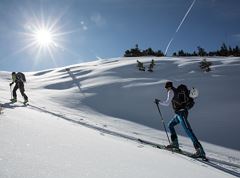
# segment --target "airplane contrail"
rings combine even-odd
[[[187,16],[191,10],[196,1],[197,0],[194,0],[189,8],[181,22],[178,27],[176,31],[177,33],[178,31],[182,25],[185,20]]]
[[[172,42],[174,38],[175,37],[172,37],[167,46],[165,52],[165,56],[166,56],[168,49]],[[175,35],[174,34],[174,36],[175,36]]]
[[[193,1],[189,8],[188,9],[188,10],[183,18],[180,23],[172,38],[171,39],[168,44],[165,51],[165,55],[166,55],[169,48],[171,44],[174,39],[175,35],[179,30],[184,22],[189,13],[194,5],[196,1],[197,0],[193,0]]]

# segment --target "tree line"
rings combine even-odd
[[[180,50],[176,52],[173,53],[172,56],[227,56],[233,56],[240,57],[240,48],[237,46],[233,47],[229,46],[227,46],[224,42],[219,49],[215,51],[210,51],[208,52],[203,48],[199,46],[197,47],[197,51],[191,52],[193,53],[185,52],[184,50]],[[144,50],[140,50],[138,46],[136,43],[135,48],[130,49],[125,51],[124,57],[131,57],[150,56],[154,56],[159,57],[164,56],[164,54],[161,50],[155,51],[150,48]]]
[[[164,56],[163,52],[161,50],[155,51],[151,48],[149,48],[145,50],[140,50],[138,46],[138,44],[137,44],[134,46],[136,47],[129,50],[126,50],[124,56],[125,57],[133,57],[148,56],[155,56],[159,57]]]

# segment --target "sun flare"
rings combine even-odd
[[[45,29],[40,29],[36,31],[34,37],[36,41],[40,46],[44,47],[48,47],[54,43],[53,38],[53,34],[49,31],[51,30]]]
[[[28,50],[29,54],[33,55],[33,59],[35,60],[35,66],[43,60],[51,59],[55,66],[57,66],[57,60],[56,56],[58,56],[64,53],[67,53],[73,55],[77,55],[67,48],[64,43],[65,43],[67,39],[67,35],[77,32],[78,29],[72,29],[68,31],[65,30],[66,24],[60,23],[61,17],[65,14],[59,15],[54,16],[56,17],[50,16],[46,16],[42,14],[40,17],[35,14],[31,14],[32,18],[28,18],[23,25],[23,29],[24,31],[19,33],[23,39],[24,43],[23,47],[16,52],[16,54]]]
[[[22,51],[28,49],[32,50],[31,51],[35,56],[36,61],[44,58],[41,57],[48,55],[52,60],[54,64],[55,65],[56,65],[56,61],[55,57],[56,53],[60,51],[60,50],[65,48],[64,47],[61,43],[63,40],[63,32],[60,31],[61,27],[57,26],[57,23],[41,21],[36,20],[36,22],[29,23],[24,26],[25,31],[27,32],[23,33],[25,37],[26,45],[20,50]]]

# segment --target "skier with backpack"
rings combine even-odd
[[[26,79],[24,74],[20,72],[16,73],[17,72],[12,72],[12,81],[9,85],[11,90],[11,86],[15,83],[15,85],[13,89],[12,94],[13,98],[11,98],[11,102],[17,102],[17,95],[16,91],[19,89],[22,96],[23,96],[24,100],[23,104],[27,104],[28,100],[28,98],[26,94],[25,95],[24,82],[26,82]]]
[[[169,106],[171,102],[174,110],[175,114],[174,118],[168,123],[168,125],[171,135],[171,141],[170,145],[167,146],[167,148],[172,150],[181,151],[179,148],[178,138],[175,130],[174,127],[175,126],[180,123],[184,129],[185,131],[192,141],[195,149],[196,149],[196,153],[195,153],[191,156],[194,158],[206,158],[206,156],[204,150],[202,146],[193,132],[187,118],[188,118],[188,111],[193,107],[194,103],[194,99],[190,96],[190,92],[185,85],[181,84],[176,89],[173,85],[172,82],[166,82],[165,87],[168,93],[167,95],[167,99],[164,101],[160,101],[159,99],[155,99],[155,103],[158,105],[159,104],[163,106]]]

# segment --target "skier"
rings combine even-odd
[[[167,148],[175,150],[180,150],[179,147],[178,138],[175,130],[174,127],[175,126],[180,123],[184,129],[185,131],[192,141],[194,146],[196,150],[196,153],[193,154],[192,157],[197,158],[206,158],[204,150],[202,146],[193,132],[187,118],[188,116],[188,109],[185,104],[180,105],[176,108],[174,103],[176,98],[178,94],[178,89],[173,86],[172,82],[166,82],[165,87],[168,93],[167,94],[167,99],[164,101],[160,101],[159,99],[155,99],[155,103],[159,104],[163,106],[169,106],[171,101],[172,103],[172,105],[175,112],[175,116],[174,117],[168,124],[169,129],[171,134],[171,144],[167,146]]]
[[[17,89],[19,89],[22,96],[23,96],[24,100],[23,104],[24,103],[25,105],[28,101],[28,98],[26,94],[23,92],[25,92],[24,85],[25,76],[24,78],[21,76],[25,74],[20,75],[22,74],[20,73],[12,72],[12,82],[8,85],[10,85],[10,88],[15,82],[15,85],[13,89],[13,98],[11,100],[12,102],[16,102],[17,100],[17,92],[16,94]]]

